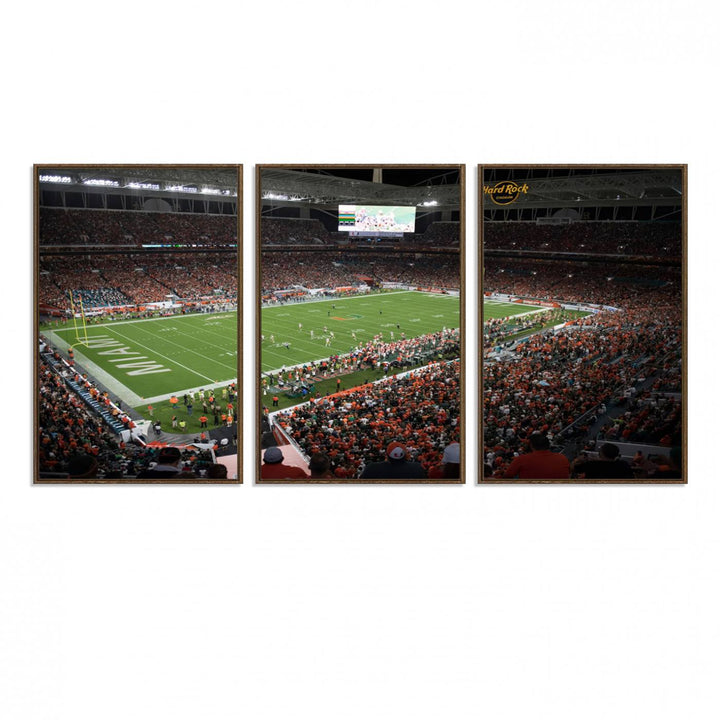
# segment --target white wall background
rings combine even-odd
[[[720,550],[715,412],[713,304],[718,259],[717,8],[710,2],[431,2],[277,2],[269,3],[30,3],[7,8],[0,31],[3,84],[1,184],[4,328],[0,522],[0,716],[25,720],[232,719],[551,719],[719,717],[718,554]],[[252,473],[253,434],[254,164],[272,162],[461,162],[467,164],[468,346],[476,345],[476,166],[478,162],[688,162],[690,166],[690,484],[686,487],[475,487],[400,487],[30,487],[32,162],[245,163],[245,472]],[[468,373],[468,464],[475,467],[476,381]]]

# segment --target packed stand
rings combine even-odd
[[[88,255],[80,256],[46,255],[40,259],[39,299],[42,303],[66,310],[70,309],[69,291],[80,293],[86,308],[130,305],[165,301],[171,292],[184,299],[194,300],[217,294],[227,298],[237,298],[236,257],[234,253],[198,253],[176,254],[138,253],[131,255]]]
[[[175,244],[209,246],[224,246],[237,243],[237,217],[230,215],[133,211],[64,209],[41,207],[40,212],[40,246],[138,246],[150,244]]]
[[[460,259],[458,254],[424,255],[418,257],[414,254],[390,256],[381,253],[321,252],[285,252],[281,253],[262,252],[262,294],[298,286],[310,288],[331,288],[355,285],[367,282],[368,277],[372,283],[395,282],[428,287],[458,288],[460,280]]]
[[[427,248],[441,247],[458,248],[460,243],[460,222],[437,221],[431,223],[427,228],[424,233],[408,234],[403,238],[402,244],[414,245],[418,247],[429,247]]]
[[[614,301],[620,306],[649,292],[658,292],[674,294],[679,297],[681,276],[678,268],[643,264],[635,265],[582,263],[546,260],[510,260],[485,256],[484,265],[484,292],[491,292],[549,301],[558,300],[611,306]]]
[[[445,447],[459,440],[460,398],[459,361],[433,364],[413,372],[330,396],[276,415],[278,422],[308,457],[322,452],[330,458],[333,476],[340,478],[357,478],[368,464],[384,460],[387,446],[394,441],[402,442],[411,453],[413,460],[421,463],[426,471],[442,462]]]
[[[332,238],[322,222],[316,219],[312,220],[306,219],[279,219],[266,217],[261,220],[261,243],[263,247],[267,245],[325,245],[332,243]]]
[[[91,410],[82,398],[72,389],[72,385],[86,389],[97,402],[112,409],[112,414],[127,430],[134,427],[134,422],[111,401],[107,393],[100,390],[91,383],[86,375],[81,375],[60,361],[60,355],[48,348],[49,353],[40,353],[38,365],[38,464],[41,478],[56,477],[111,479],[153,477],[152,470],[160,461],[165,448],[123,441],[120,435],[113,432],[102,418]],[[210,451],[190,447],[177,451],[177,479],[192,478],[223,477],[221,468],[215,468]]]
[[[678,283],[605,285],[605,293],[593,281],[593,269],[576,270],[572,275],[565,273],[565,281],[560,281],[561,269],[550,293],[530,285],[521,277],[514,286],[510,274],[502,274],[503,292],[573,300],[589,300],[621,308],[617,311],[608,310],[577,320],[557,331],[540,333],[510,344],[503,360],[486,360],[483,370],[484,394],[484,456],[491,473],[500,478],[513,458],[522,453],[531,434],[538,431],[554,440],[586,437],[610,406],[620,419],[611,421],[600,432],[600,438],[638,442],[679,443],[681,438],[680,399],[663,397],[663,393],[680,392],[682,353],[682,309]],[[486,280],[486,291],[496,290],[493,271]],[[669,279],[674,279],[674,271],[668,270]],[[620,289],[612,295],[608,288]]]
[[[681,251],[682,228],[678,222],[579,222],[563,225],[539,225],[527,222],[485,222],[483,240],[485,249],[526,250],[548,252],[607,254],[608,255],[679,256]]]

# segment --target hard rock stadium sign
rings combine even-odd
[[[520,184],[510,181],[500,181],[493,186],[485,185],[483,187],[484,195],[490,198],[496,205],[508,205],[514,202],[522,194],[528,194],[529,188],[527,183]]]

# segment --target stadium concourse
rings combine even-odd
[[[460,170],[456,167],[418,170],[327,168],[322,170],[261,168],[261,373],[259,378],[261,423],[260,474],[262,480],[459,479],[460,471],[459,447],[461,407],[460,338]]]
[[[593,172],[513,169],[486,173],[485,187],[508,180],[527,184],[532,192],[509,211],[484,200],[483,453],[485,479],[542,479],[529,465],[543,461],[548,451],[529,446],[539,436],[547,439],[551,450],[566,456],[565,470],[552,478],[679,480],[682,476],[683,440],[682,412],[683,394],[682,178],[680,171],[597,170]],[[580,204],[573,210],[565,192]]]
[[[237,477],[237,168],[64,168],[38,168],[38,275],[38,468],[40,481],[97,479],[111,481],[227,481]]]

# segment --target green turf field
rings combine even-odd
[[[142,320],[121,321],[87,326],[88,344],[77,342],[75,330],[71,327],[45,332],[51,342],[62,348],[72,344],[77,362],[88,370],[91,375],[129,405],[143,406],[189,389],[208,388],[237,379],[237,312],[180,316]]]
[[[509,303],[493,301],[485,301],[483,307],[484,321],[497,318],[508,318],[540,312],[551,309],[546,307],[528,305],[519,303]],[[517,332],[504,338],[502,342],[521,339],[553,326],[557,321],[544,321],[541,327],[535,327]],[[571,310],[566,310],[565,314],[571,318],[580,318],[591,314],[585,311]],[[511,320],[508,325],[512,324]]]
[[[390,332],[399,341],[402,332],[409,338],[460,326],[460,299],[454,296],[407,291],[393,292],[323,301],[284,305],[262,309],[261,317],[261,333],[264,337],[261,347],[261,370],[267,372],[325,358],[331,355],[348,353],[359,344],[370,341],[376,334],[383,333],[384,340],[391,341]],[[331,332],[335,335],[328,347],[325,343]],[[351,336],[354,331],[357,340]],[[311,339],[311,329],[315,335]],[[289,348],[283,346],[287,341]]]
[[[483,307],[484,320],[487,320],[525,314],[535,311],[548,309],[543,307],[517,303],[512,303],[492,301],[485,301]]]

